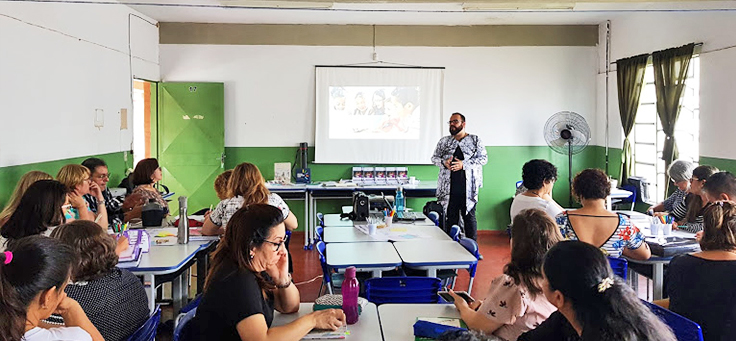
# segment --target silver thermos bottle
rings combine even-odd
[[[177,240],[179,244],[185,244],[189,242],[189,229],[187,209],[187,196],[179,196],[178,200],[179,202],[179,214],[178,235]]]

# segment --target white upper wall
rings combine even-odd
[[[523,146],[546,145],[542,133],[545,122],[555,112],[563,110],[575,111],[587,118],[591,127],[596,126],[596,78],[598,57],[596,47],[378,47],[379,60],[410,65],[445,67],[444,96],[444,117],[458,111],[468,116],[468,132],[480,135],[487,146]],[[315,106],[314,99],[315,65],[341,65],[369,62],[373,47],[246,46],[210,45],[161,45],[161,74],[164,81],[225,82],[225,143],[227,147],[292,146],[305,141],[314,144]]]
[[[700,150],[702,156],[736,159],[736,149],[730,148],[728,139],[736,128],[736,98],[733,94],[733,90],[736,85],[736,48],[728,48],[736,45],[736,12],[659,13],[632,13],[614,17],[611,21],[611,61],[631,56],[682,45],[692,42],[703,42],[701,58],[700,111]],[[615,68],[613,64],[609,85],[609,100],[611,147],[621,148],[623,140],[618,107]],[[600,70],[605,71],[605,32],[601,31],[599,48],[601,57]],[[605,99],[604,76],[602,73],[599,77],[599,98]],[[599,105],[599,118],[605,120],[605,105]],[[600,128],[601,134],[606,130]]]
[[[0,167],[129,150],[132,142],[132,120],[131,81],[132,77],[159,80],[158,43],[158,28],[145,21],[156,22],[122,5],[0,2],[0,118]],[[104,126],[99,129],[94,126],[95,109],[104,109]],[[120,111],[123,107],[128,110],[128,130],[121,130]]]

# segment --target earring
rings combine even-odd
[[[254,255],[252,254],[250,254],[250,259],[253,259],[254,257]]]

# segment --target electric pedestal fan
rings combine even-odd
[[[570,188],[569,207],[573,205],[572,194],[572,167],[573,155],[581,152],[588,144],[590,140],[590,129],[585,119],[580,115],[574,112],[566,111],[560,111],[551,116],[545,124],[544,133],[545,140],[552,150],[558,153],[568,156],[568,179]]]

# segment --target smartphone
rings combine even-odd
[[[455,291],[454,293],[465,300],[468,303],[474,302],[476,300],[470,296],[467,292],[463,291]],[[450,303],[454,302],[454,298],[450,295],[448,291],[439,291],[438,294],[441,298]]]

